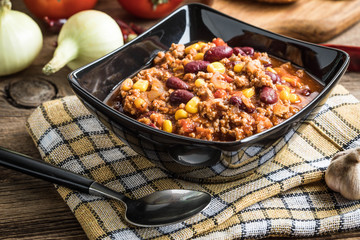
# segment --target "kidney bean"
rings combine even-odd
[[[233,53],[236,55],[241,54],[239,55],[246,56],[246,53],[239,47],[234,47],[233,49]]]
[[[169,99],[170,103],[174,105],[176,104],[177,105],[181,103],[187,103],[190,99],[194,97],[194,94],[190,92],[187,90],[182,89],[178,89],[176,90],[170,94]]]
[[[184,70],[187,73],[196,73],[200,71],[206,72],[207,67],[210,63],[211,62],[200,60],[197,60],[190,62],[185,65]]]
[[[241,97],[237,96],[232,96],[229,100],[230,104],[240,107],[244,104],[243,103]]]
[[[265,74],[269,76],[270,76],[271,79],[274,84],[282,83],[281,82],[281,80],[279,75],[269,71],[265,71]]]
[[[176,77],[172,76],[173,77],[169,77],[166,82],[166,86],[169,88],[176,89],[188,89],[189,87],[187,83],[186,83],[180,79]]]
[[[251,47],[241,47],[240,49],[244,52],[245,52],[246,55],[252,57],[254,54],[254,49]]]
[[[240,54],[242,56],[248,56],[252,57],[254,54],[254,49],[251,47],[234,47],[233,50],[234,54],[236,55]]]
[[[222,45],[223,46],[218,46],[211,48],[205,52],[204,56],[204,60],[206,61],[213,62],[218,61],[224,58],[227,58],[231,56],[233,52],[233,50],[232,48],[228,46]]]
[[[238,108],[245,111],[249,113],[253,113],[255,110],[255,108],[248,106],[242,101],[241,97],[237,96],[232,96],[229,100],[230,104],[237,106]]]
[[[304,96],[309,96],[311,93],[312,92],[308,89],[303,89],[300,91],[300,95],[301,94]]]
[[[242,100],[241,97],[237,96],[232,96],[229,100],[230,104],[237,106],[239,109],[246,110],[246,106]]]
[[[260,100],[265,103],[270,104],[272,104],[278,101],[278,95],[276,91],[273,88],[265,86],[260,89]]]

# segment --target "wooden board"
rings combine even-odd
[[[360,0],[299,0],[294,3],[281,5],[277,4],[268,4],[257,2],[253,0],[215,0],[212,7],[221,11],[235,18],[265,29],[278,33],[292,37],[312,42],[318,43],[327,41],[339,34],[360,20]]]
[[[255,0],[184,0],[183,4],[194,3],[194,2],[211,5],[211,7],[235,18],[259,27],[281,34],[299,39],[316,43],[322,43],[330,40],[356,23],[360,20],[360,0],[297,0],[296,2],[287,4],[274,4],[259,2]],[[118,17],[128,22],[134,22],[145,27],[150,27],[160,20],[148,20],[135,18],[122,9],[116,1],[108,1],[108,5],[102,4],[98,4],[98,9],[107,12],[112,12],[114,17]]]

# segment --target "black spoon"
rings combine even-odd
[[[211,197],[208,193],[198,191],[177,189],[160,191],[151,194],[142,198],[134,200],[129,198],[122,194],[112,190],[92,180],[82,176],[52,165],[45,162],[36,160],[27,156],[0,147],[0,165],[13,169],[38,178],[83,192],[115,199],[124,203],[126,207],[125,218],[129,223],[137,226],[148,227],[161,226],[182,221],[189,218],[203,210],[210,203]]]

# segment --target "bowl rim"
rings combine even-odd
[[[302,121],[301,115],[311,107],[314,108],[329,92],[336,84],[344,73],[349,65],[350,59],[349,55],[345,51],[329,47],[282,35],[253,25],[235,18],[201,3],[190,3],[182,6],[177,9],[131,41],[123,45],[100,58],[71,72],[68,76],[68,80],[75,93],[79,92],[89,100],[91,100],[91,104],[97,105],[109,113],[126,120],[144,130],[166,136],[187,143],[191,143],[201,145],[207,145],[226,146],[245,145],[253,141],[266,135],[270,132],[274,132],[298,118]],[[320,93],[310,102],[298,112],[281,123],[259,133],[257,133],[239,140],[233,141],[215,141],[199,139],[163,131],[139,122],[131,117],[112,108],[83,88],[82,88],[77,80],[79,73],[92,68],[101,62],[125,48],[142,40],[155,29],[170,19],[180,11],[187,10],[193,7],[198,7],[233,20],[261,32],[261,34],[266,33],[279,40],[283,41],[287,40],[293,43],[325,49],[334,51],[342,55],[337,58],[344,57],[344,62],[336,73],[329,82],[324,87]],[[112,91],[126,78],[120,80],[111,91]]]

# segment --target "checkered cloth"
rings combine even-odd
[[[256,166],[243,178],[225,183],[200,184],[173,178],[166,172],[135,152],[123,143],[91,114],[85,108],[75,96],[67,97],[44,103],[36,109],[28,119],[27,128],[45,161],[93,179],[132,198],[139,198],[155,191],[166,189],[194,189],[209,192],[212,196],[210,206],[195,216],[183,222],[163,227],[145,228],[131,226],[123,219],[124,207],[120,202],[82,193],[63,187],[56,186],[57,190],[76,217],[90,239],[228,239],[259,238],[281,236],[301,237],[306,236],[317,236],[337,232],[360,229],[360,201],[350,201],[328,189],[324,181],[324,173],[332,156],[341,150],[360,146],[360,103],[341,86],[337,86],[330,97],[299,127],[291,131],[268,149],[260,149],[258,145],[244,149],[242,156],[247,165]],[[255,153],[262,153],[261,158]]]

